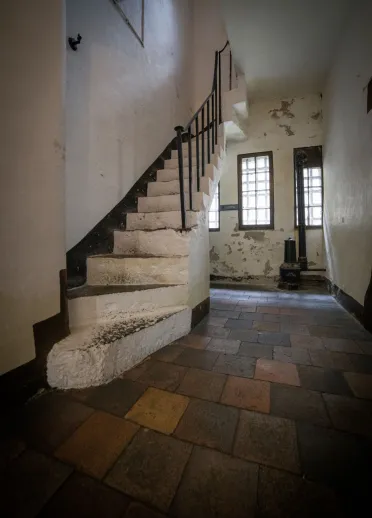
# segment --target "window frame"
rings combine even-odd
[[[209,225],[209,209],[208,212],[208,226],[209,232],[219,232],[220,230],[220,224],[221,220],[220,215],[221,210],[220,209],[220,181],[217,186],[218,190],[218,211],[215,212],[218,212],[218,227],[214,228],[210,228]],[[213,202],[213,199],[212,200]]]
[[[321,207],[322,221],[322,225],[305,225],[305,229],[310,229],[308,230],[317,229],[324,229],[324,185],[323,164],[322,145],[317,146],[311,146],[296,148],[293,149],[293,167],[294,189],[294,228],[297,230],[299,227],[297,221],[297,208],[296,199],[297,195],[296,180],[296,165],[295,160],[296,152],[302,150],[306,151],[311,149],[320,148],[320,152],[319,155],[320,159],[320,163],[317,163],[317,161],[310,161],[310,164],[305,168],[320,168],[321,172],[321,183],[322,203]]]
[[[274,215],[274,182],[273,159],[273,152],[271,151],[242,154],[237,155],[238,192],[238,218],[239,230],[272,230],[275,228]],[[269,159],[269,174],[270,196],[270,223],[263,225],[244,225],[242,216],[243,206],[242,181],[242,161],[247,158],[255,158],[268,155]]]

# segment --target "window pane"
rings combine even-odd
[[[303,171],[304,196],[305,210],[305,224],[308,226],[321,226],[322,224],[323,197],[322,190],[322,167],[311,167],[309,168],[304,168]],[[295,172],[295,184],[296,190],[295,195],[296,217],[296,225],[298,225],[298,204],[297,181],[297,177]]]
[[[271,185],[270,162],[270,155],[262,155],[260,156],[253,156],[242,159],[241,198],[241,219],[243,225],[256,226],[264,225],[266,226],[271,224],[271,212],[270,208],[271,200],[270,191]]]
[[[219,203],[219,185],[218,185],[215,192],[209,211],[209,229],[219,229],[220,210]]]

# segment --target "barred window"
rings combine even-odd
[[[240,229],[249,229],[274,228],[274,203],[273,180],[273,157],[272,152],[265,152],[238,155],[238,171],[239,225]]]
[[[220,227],[220,192],[219,185],[218,183],[211,205],[209,211],[209,230],[215,231],[219,231]]]
[[[322,158],[320,146],[313,146],[315,147],[303,148],[309,156],[309,162],[307,166],[303,168],[303,181],[304,197],[305,219],[305,224],[307,228],[316,227],[322,227],[323,223],[323,187]],[[298,200],[297,177],[295,172],[295,208],[296,226],[298,226]]]

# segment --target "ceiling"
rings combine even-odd
[[[290,96],[321,92],[339,40],[342,36],[342,30],[350,8],[360,0],[295,0],[220,0],[235,63],[245,76],[248,87],[249,98],[267,98],[277,96]]]

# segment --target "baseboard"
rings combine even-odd
[[[46,362],[47,356],[53,345],[64,338],[70,333],[68,317],[68,305],[66,296],[67,284],[67,274],[66,270],[59,271],[60,289],[60,312],[49,318],[33,325],[33,329],[36,357],[31,361],[13,370],[8,372],[0,377],[0,391],[3,396],[1,402],[1,406],[7,408],[16,406],[26,401],[41,389],[47,387],[46,374]]]
[[[358,320],[363,326],[367,328],[365,324],[364,311],[364,307],[352,297],[342,290],[338,286],[328,279],[326,279],[326,285],[328,290],[342,306]]]
[[[210,297],[209,297],[192,309],[191,326],[191,328],[193,328],[209,313],[210,309]]]

